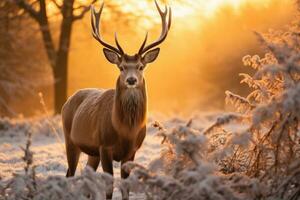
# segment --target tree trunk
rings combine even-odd
[[[67,66],[68,66],[67,62],[68,58],[68,52],[66,52],[65,55],[58,56],[57,58],[57,62],[56,66],[53,71],[55,81],[54,94],[54,110],[55,114],[59,114],[61,111],[61,109],[67,98],[67,90],[68,86],[67,82],[68,74]]]
[[[53,70],[54,82],[54,114],[59,114],[61,111],[61,109],[67,98],[67,90],[68,86],[67,82],[68,76],[68,60],[70,43],[71,37],[71,33],[73,21],[73,8],[74,0],[64,0],[63,3],[62,10],[61,10],[63,18],[62,17],[59,42],[58,49],[56,52],[55,50],[49,27],[48,20],[46,12],[46,7],[45,0],[41,0],[41,5],[40,16],[41,18],[39,22],[43,38],[46,51]]]
[[[59,42],[59,45],[57,53],[56,62],[53,70],[54,74],[55,82],[55,100],[54,98],[55,104],[55,114],[61,113],[61,109],[64,103],[66,102],[67,98],[67,90],[68,86],[67,82],[68,76],[68,60],[70,43],[71,39],[71,35],[73,20],[73,6],[74,0],[69,0],[64,2],[62,10],[63,17],[60,31],[61,30]]]
[[[44,22],[44,20],[40,22],[40,28],[42,35],[44,46],[46,50],[47,56],[51,66],[53,68],[55,67],[56,57],[56,53],[53,42],[49,27],[48,21],[46,19]]]
[[[49,61],[52,68],[56,67],[55,66],[56,58],[56,53],[55,49],[54,44],[50,30],[47,13],[45,0],[40,0],[40,11],[38,15],[38,19],[37,17],[36,20],[39,24],[40,30],[42,34],[43,42],[47,55]]]

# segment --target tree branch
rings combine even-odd
[[[57,1],[55,0],[51,0],[51,1],[60,11],[62,9],[62,5],[59,5]]]
[[[87,7],[84,5],[80,5],[78,6],[73,8],[73,10],[85,9]]]
[[[26,0],[14,0],[17,5],[21,8],[25,10],[29,15],[37,21],[39,22],[40,21],[39,16],[39,12],[34,9],[31,4],[30,4],[26,2],[24,1]]]
[[[90,10],[90,6],[91,4],[95,3],[97,0],[93,0],[90,4],[90,5],[87,6],[85,6],[81,5],[76,8],[73,8],[76,10],[82,8],[81,13],[77,15],[74,15],[73,17],[73,21],[75,21],[83,18],[86,13]]]

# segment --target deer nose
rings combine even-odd
[[[137,81],[137,79],[133,77],[128,77],[130,78],[127,78],[126,82],[130,85],[135,85],[135,84]]]

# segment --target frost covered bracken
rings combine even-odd
[[[232,103],[243,116],[248,119],[248,127],[242,131],[234,134],[244,135],[245,139],[242,141],[248,141],[246,147],[237,143],[233,148],[235,152],[226,159],[234,159],[238,162],[235,168],[240,168],[245,165],[243,172],[252,177],[257,177],[268,189],[265,197],[274,196],[285,199],[296,199],[300,197],[300,134],[299,130],[300,108],[300,35],[299,19],[289,27],[288,31],[271,31],[267,34],[256,34],[267,51],[266,55],[262,59],[258,55],[252,56],[245,56],[243,59],[244,64],[251,67],[257,71],[253,76],[245,74],[240,74],[243,78],[242,83],[246,83],[253,90],[246,98],[236,95],[230,92],[226,92],[227,98],[227,102]]]
[[[34,155],[30,148],[31,146],[31,141],[32,131],[37,135],[36,131],[41,132],[41,129],[30,129],[29,127],[38,127],[34,122],[20,123],[22,122],[16,123],[12,126],[8,123],[2,121],[0,122],[7,125],[3,126],[7,132],[16,133],[15,128],[21,129],[27,136],[27,141],[25,147],[21,147],[24,153],[23,159],[24,163],[24,173],[18,174],[14,174],[11,179],[0,182],[0,199],[6,199],[10,200],[21,199],[30,199],[43,200],[47,199],[51,200],[64,199],[105,199],[106,192],[106,188],[113,184],[113,179],[111,175],[104,173],[97,173],[88,167],[82,172],[82,174],[76,177],[67,179],[62,176],[50,176],[44,179],[36,176],[36,166],[34,165],[33,158]],[[41,123],[45,130],[53,130],[44,123],[44,118],[38,123]],[[4,121],[9,122],[9,119]],[[58,124],[54,122],[53,124]]]

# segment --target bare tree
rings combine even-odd
[[[58,44],[56,49],[53,38],[49,25],[49,17],[47,14],[47,4],[46,0],[37,0],[33,1],[29,0],[14,0],[13,2],[26,12],[31,18],[38,23],[40,31],[42,35],[44,45],[48,59],[52,68],[53,74],[55,81],[55,97],[54,101],[55,101],[54,109],[55,113],[60,113],[62,105],[66,101],[67,95],[67,86],[68,64],[68,60],[70,43],[73,23],[77,20],[81,20],[89,10],[89,5],[95,2],[97,0],[92,0],[87,4],[85,5],[75,1],[76,0],[63,0],[60,5],[56,0],[51,0],[56,6],[62,19],[61,21],[59,39]],[[75,10],[77,14],[76,16]]]

